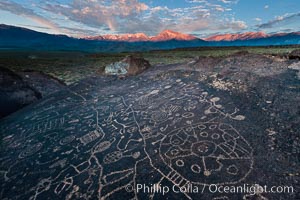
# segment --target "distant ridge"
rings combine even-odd
[[[249,40],[267,38],[276,37],[280,36],[295,35],[300,35],[300,32],[286,33],[267,34],[263,32],[244,32],[246,33],[228,34],[223,34],[211,36],[207,38],[204,38],[205,41],[230,41],[245,40]]]
[[[169,30],[162,31],[162,32],[155,36],[150,37],[143,33],[115,35],[107,35],[83,38],[75,38],[64,35],[57,35],[39,32],[25,28],[1,24],[0,25],[0,50],[16,49],[29,50],[35,50],[58,51],[56,50],[71,51],[98,52],[134,52],[139,51],[162,50],[181,48],[228,46],[259,46],[282,45],[300,45],[300,32],[268,34],[259,33],[227,34],[216,36],[208,41],[203,40],[191,35],[181,33]]]
[[[146,34],[142,33],[138,33],[134,34],[127,34],[111,35],[111,34],[95,36],[89,36],[82,39],[93,40],[99,40],[116,41],[125,41],[132,42],[145,41],[149,41],[150,39]]]
[[[94,40],[98,40],[117,41],[135,42],[146,41],[151,41],[155,42],[160,41],[165,41],[174,40],[183,41],[200,40],[200,39],[194,36],[177,32],[170,30],[164,30],[157,35],[155,36],[149,36],[143,33],[129,34],[110,35],[94,36],[86,37],[83,39]]]
[[[176,40],[188,41],[193,40],[198,40],[200,39],[196,37],[188,34],[185,34],[177,32],[170,30],[164,30],[156,36],[150,38],[152,39],[149,40],[154,41],[159,41]]]

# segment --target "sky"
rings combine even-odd
[[[107,34],[113,34],[136,33],[142,32],[150,36],[155,35],[166,29],[194,35],[201,38],[204,38],[212,35],[230,33],[239,33],[257,31],[268,33],[289,32],[300,31],[300,11],[299,0],[147,0],[49,0],[0,0],[0,24],[5,24],[23,27],[42,32],[54,34],[64,34],[75,37],[93,36]]]

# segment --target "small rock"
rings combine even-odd
[[[299,61],[300,57],[300,49],[295,49],[297,50],[294,50],[288,55],[289,59],[298,59]]]

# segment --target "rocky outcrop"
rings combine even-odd
[[[300,49],[295,49],[297,50],[294,50],[288,55],[289,59],[296,59],[300,60]]]
[[[119,75],[123,76],[132,75],[136,75],[141,73],[147,69],[151,66],[149,62],[146,60],[145,59],[132,56],[127,56],[126,58],[118,62],[113,63],[105,67],[105,74],[110,75]]]
[[[42,72],[37,71],[27,70],[28,71],[18,72],[18,73],[22,78],[30,87],[35,89],[37,91],[44,97],[50,94],[60,90],[66,86],[63,82],[57,79],[56,78]]]
[[[42,97],[41,94],[32,88],[22,80],[21,76],[20,76],[8,69],[4,68],[0,68],[0,118],[1,118],[8,115],[8,114],[12,113],[25,106],[34,102]]]
[[[14,72],[8,69],[0,67],[0,118],[4,117],[38,100],[65,87],[64,83],[52,77],[41,72],[34,71]]]

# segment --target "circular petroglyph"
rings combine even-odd
[[[212,173],[208,170],[205,170],[204,172],[204,176],[210,176],[211,174]]]
[[[229,165],[231,166],[227,167],[227,169],[226,169],[228,174],[230,174],[234,175],[238,174],[238,170],[237,166],[233,165]]]
[[[201,171],[201,167],[199,165],[195,164],[194,163],[191,167],[192,172],[199,174]]]
[[[104,163],[107,164],[113,163],[119,161],[123,156],[122,152],[120,151],[116,151],[111,153],[110,153],[105,156],[103,160]]]
[[[213,154],[216,149],[216,144],[212,142],[208,141],[201,141],[193,144],[191,149],[194,154],[200,157],[204,156],[208,156],[212,154]]]
[[[60,145],[65,145],[71,143],[75,138],[75,136],[71,135],[69,136],[68,136],[64,138],[62,138],[59,142]]]
[[[100,143],[96,146],[95,147],[93,151],[95,153],[103,152],[104,151],[110,148],[111,144],[111,142],[109,141],[105,141]]]
[[[141,153],[139,152],[134,152],[132,155],[133,158],[136,159],[140,157]]]
[[[19,158],[23,158],[28,157],[34,154],[39,151],[42,147],[42,143],[36,143],[38,144],[31,145],[26,147],[25,150],[24,150],[19,154]]]
[[[177,160],[176,163],[177,166],[182,167],[184,166],[184,161],[180,159],[181,160]]]
[[[200,135],[202,137],[208,137],[208,133],[204,131],[205,132],[201,132]]]
[[[201,124],[196,127],[200,130],[203,130],[207,127],[203,124]]]
[[[161,122],[167,119],[168,117],[167,113],[159,111],[155,111],[151,116],[151,119],[155,122]]]
[[[203,184],[213,184],[236,183],[244,179],[249,174],[252,169],[253,160],[252,149],[246,140],[240,135],[238,131],[228,124],[218,123],[203,123],[194,125],[188,126],[191,130],[186,127],[177,129],[170,132],[161,142],[159,151],[163,162],[167,165],[183,179],[192,183]]]
[[[190,118],[194,117],[194,113],[190,112],[186,112],[188,113],[185,113],[181,116],[185,118]]]
[[[220,138],[220,135],[217,133],[213,133],[211,137],[212,139],[216,139],[215,140]]]

